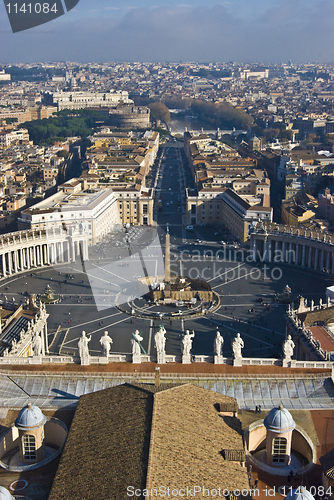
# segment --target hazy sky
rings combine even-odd
[[[80,62],[129,61],[188,61],[211,62],[218,61],[255,62],[287,62],[290,58],[294,62],[334,62],[334,0],[234,0],[218,2],[214,0],[173,0],[166,1],[155,0],[81,0],[73,10],[55,20],[36,28],[12,34],[4,3],[0,4],[0,63],[11,63],[68,60]]]

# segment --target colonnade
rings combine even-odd
[[[27,235],[23,232],[13,233],[1,239],[0,244],[0,273],[1,277],[5,277],[10,276],[18,272],[40,267],[64,263],[74,262],[78,256],[84,261],[88,259],[88,240],[85,235],[69,236],[65,233],[53,232],[47,236],[45,232],[38,231]]]
[[[256,232],[250,235],[250,248],[255,260],[260,260],[265,262],[280,263],[286,263],[292,265],[301,266],[301,267],[334,275],[334,245],[329,241],[323,241],[316,239],[306,238],[298,235],[286,233],[276,233],[272,234]]]

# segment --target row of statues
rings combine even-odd
[[[163,364],[166,362],[166,352],[165,348],[166,344],[166,330],[162,324],[159,328],[154,337],[155,346],[157,353],[157,364]],[[187,330],[183,336],[181,349],[182,355],[182,362],[190,362],[192,343],[196,332]],[[88,344],[91,340],[91,334],[89,338],[83,330],[78,342],[78,348],[81,364],[89,364],[89,351]],[[137,329],[132,335],[131,344],[131,351],[133,358],[140,362],[141,351],[145,352],[141,344],[143,337]],[[242,350],[244,347],[244,342],[239,333],[231,342],[235,366],[241,366],[242,354]],[[214,346],[215,362],[223,362],[223,352],[224,338],[218,330],[214,342]],[[283,343],[284,363],[291,362],[295,345],[290,335],[288,335],[287,340]],[[99,340],[102,350],[102,355],[108,358],[113,342],[107,331],[105,331],[103,336]],[[41,349],[41,338],[37,335],[34,341],[34,354],[40,353]]]

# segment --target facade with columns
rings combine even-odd
[[[84,229],[74,226],[65,230],[59,227],[51,228],[48,230],[40,229],[36,230],[20,231],[13,233],[9,233],[0,237],[0,273],[1,277],[7,277],[22,271],[27,271],[41,267],[54,264],[74,262],[78,256],[84,261],[88,259],[88,247],[91,241]]]
[[[27,229],[12,233],[8,233],[0,237],[0,277],[7,277],[18,272],[26,271],[43,266],[74,262],[78,257],[83,261],[88,260],[88,247],[95,244],[114,229],[120,222],[117,201],[112,189],[90,191],[68,192],[65,188],[48,199],[22,212],[22,216],[19,220],[19,227]]]
[[[254,260],[260,259],[265,262],[282,263],[298,266],[312,270],[334,275],[334,235],[297,228],[290,226],[280,226],[276,224],[258,224],[252,230],[250,234],[250,248]]]

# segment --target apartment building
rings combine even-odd
[[[239,241],[244,242],[247,240],[250,225],[253,221],[264,220],[272,223],[273,213],[273,209],[269,206],[263,206],[264,197],[240,196],[230,188],[204,188],[199,191],[195,190],[187,190],[187,200],[186,219],[188,224],[195,225],[220,225],[226,227],[233,236]]]

